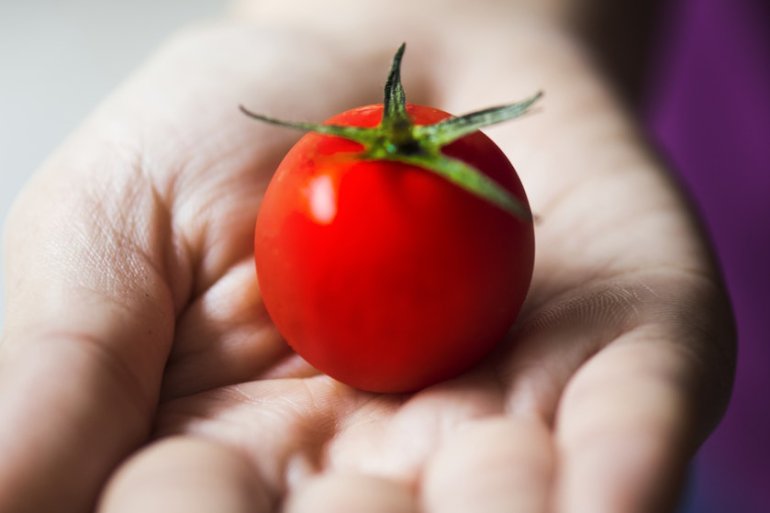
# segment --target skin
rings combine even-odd
[[[255,25],[229,23],[188,31],[176,37],[108,101],[49,159],[19,198],[9,218],[5,236],[8,307],[0,354],[0,512],[150,512],[480,512],[657,512],[671,509],[690,457],[720,417],[728,399],[734,363],[734,337],[730,309],[710,252],[688,205],[581,43],[545,15],[504,17],[494,10],[447,11],[429,28],[399,17],[397,10],[323,18],[325,11],[290,14],[284,4],[267,2],[240,7],[240,16],[257,20]],[[377,102],[393,46],[404,39],[411,45],[403,74],[409,100],[459,113],[516,99],[542,88],[547,94],[538,113],[488,132],[515,163],[536,215],[537,252],[532,286],[514,340],[468,374],[409,396],[360,393],[316,373],[287,349],[264,313],[253,269],[252,232],[262,190],[296,134],[257,125],[237,112],[239,102],[287,118],[318,120],[356,105]]]

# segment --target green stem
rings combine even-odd
[[[400,75],[400,68],[406,44],[402,43],[398,49],[393,59],[389,75],[386,81],[384,93],[383,125],[400,126],[406,126],[411,125],[411,120],[406,111],[406,98]]]
[[[440,150],[445,146],[484,127],[496,124],[519,117],[525,113],[543,96],[542,91],[520,102],[481,110],[456,117],[452,117],[431,125],[415,125],[407,112],[405,95],[400,76],[401,63],[406,45],[402,44],[395,54],[385,86],[382,121],[375,127],[358,127],[301,122],[284,121],[253,112],[240,105],[240,110],[249,117],[264,122],[306,132],[313,132],[340,137],[360,143],[365,148],[358,158],[365,160],[389,160],[413,165],[435,173],[450,182],[523,220],[532,220],[532,215],[528,208],[503,187],[472,166],[462,161],[447,156]]]

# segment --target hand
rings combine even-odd
[[[729,394],[734,352],[730,312],[711,258],[688,208],[665,171],[575,43],[556,32],[465,21],[461,41],[445,27],[385,34],[366,26],[340,37],[276,22],[270,29],[226,26],[189,32],[178,37],[111,99],[49,161],[19,200],[8,224],[8,310],[0,362],[0,512],[84,511],[98,502],[100,511],[245,511],[371,512],[664,511],[672,505],[690,456],[720,416]],[[316,373],[285,347],[262,307],[252,264],[251,233],[264,186],[295,134],[253,124],[236,110],[239,103],[286,118],[317,120],[355,105],[378,101],[390,54],[403,38],[410,43],[403,72],[408,98],[457,113],[521,98],[542,87],[547,93],[540,113],[489,132],[517,166],[537,216],[537,258],[533,285],[515,337],[473,372],[408,397],[359,393]]]

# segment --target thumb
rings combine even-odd
[[[128,173],[110,173],[109,181],[89,178],[89,192],[78,190],[66,194],[68,182],[84,183],[67,170],[73,163],[61,158],[29,190],[10,215],[6,235],[7,311],[0,356],[0,513],[85,511],[92,507],[102,484],[117,463],[146,438],[150,429],[165,362],[173,336],[174,302],[162,270],[165,250],[148,241],[163,240],[161,208],[152,194],[143,194],[143,183]],[[113,156],[94,156],[92,149],[74,147],[70,155],[88,155],[90,169],[112,169],[126,167]]]

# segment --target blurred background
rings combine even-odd
[[[692,473],[692,486],[686,508],[686,513],[757,513],[770,511],[770,269],[770,124],[770,3],[766,0],[668,0],[659,20],[655,55],[642,111],[650,133],[691,193],[704,218],[720,259],[737,318],[739,342],[738,366],[733,398],[725,419],[701,450]]]
[[[211,17],[224,10],[227,2],[223,0],[134,0],[130,2],[87,0],[0,0],[0,218],[4,220],[10,204],[26,179],[81,120],[176,28],[203,18]]]
[[[683,509],[685,513],[765,513],[770,510],[770,287],[770,25],[770,3],[765,0],[677,0],[666,2],[652,33],[655,50],[639,108],[650,135],[677,170],[702,213],[717,248],[736,311],[740,340],[739,366],[734,397],[726,418],[698,455]],[[122,81],[174,28],[218,14],[227,6],[225,0],[181,0],[114,2],[91,0],[0,0],[0,220],[4,220],[9,206],[29,175],[103,97]],[[3,301],[0,297],[0,327],[3,320]]]

